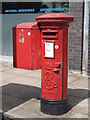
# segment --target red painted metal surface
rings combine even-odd
[[[40,16],[36,18],[37,22],[40,22],[42,31],[41,33],[42,39],[42,71],[41,92],[41,97],[48,100],[62,100],[67,99],[67,85],[68,67],[68,48],[68,30],[69,24],[72,20],[73,22],[74,17],[69,15],[64,14],[52,13],[51,14],[47,14]]]
[[[16,53],[16,29],[17,28],[13,27],[13,67],[16,67],[17,66]]]
[[[58,23],[62,24],[67,25],[72,21],[73,21],[74,17],[70,15],[57,13],[48,13],[50,14],[45,14],[41,16],[39,16],[35,19],[39,22],[42,23],[46,23],[45,24],[45,27],[47,23],[48,25],[48,22],[51,22],[49,23],[54,25],[54,23]],[[53,26],[52,25],[52,27],[53,27]],[[43,24],[43,25],[44,25],[44,24]]]
[[[70,15],[59,13],[48,13],[50,14],[45,14],[41,16],[39,16],[35,19],[38,20],[44,19],[44,20],[48,19],[49,21],[49,18],[53,20],[56,19],[62,18],[63,19],[68,19],[69,20],[74,19],[74,17]]]
[[[41,44],[40,35],[40,31],[36,22],[30,22],[26,23],[19,24],[15,27],[13,29],[13,66],[18,68],[31,69],[29,70],[40,69],[41,67]]]

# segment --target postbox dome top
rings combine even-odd
[[[69,23],[69,22],[73,21],[74,17],[70,15],[59,13],[48,13],[50,14],[46,14],[36,17],[37,22],[65,22]]]
[[[67,19],[75,18],[73,16],[65,14],[59,13],[48,13],[50,14],[45,14],[37,17],[36,19],[40,19],[44,18],[48,19],[46,18],[53,18],[51,19],[56,18],[69,18]]]
[[[37,22],[26,22],[24,23],[23,23],[16,25],[16,28],[28,28],[37,27]]]

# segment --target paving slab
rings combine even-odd
[[[72,108],[73,113],[74,112],[77,112],[88,116],[88,99],[86,99],[80,102],[75,106]]]
[[[80,70],[73,70],[69,69],[68,71],[68,75],[73,75],[78,77],[79,75],[81,78],[82,74]]]
[[[69,75],[68,78],[68,83],[70,83],[74,81],[78,80],[78,77],[75,77],[75,75]]]
[[[83,79],[82,78],[72,82],[68,84],[68,87],[76,89],[76,88],[83,89],[88,89],[88,81],[87,77]]]
[[[67,119],[74,118],[72,119],[76,118],[74,119],[83,118],[88,118],[88,115],[83,114],[76,111],[69,111],[69,112],[61,116],[57,116],[57,118],[63,118],[64,119],[65,118]]]
[[[21,104],[25,102],[25,100],[19,99],[8,95],[2,94],[2,111],[5,112]]]
[[[0,73],[2,70],[2,63],[0,63]]]
[[[0,120],[2,120],[2,112],[0,110]]]
[[[10,84],[11,83],[6,80],[3,80],[0,87],[3,86],[8,85],[6,84]]]
[[[22,88],[24,87],[21,85],[19,85],[11,83],[3,86],[2,87],[2,94],[8,95],[10,93],[14,94],[15,91],[18,91]]]
[[[77,109],[70,110],[70,111],[63,115],[56,115],[58,116],[54,115],[49,115],[45,114],[40,111],[40,101],[33,98],[34,99],[32,99],[28,101],[23,104],[19,105],[18,107],[14,108],[13,109],[8,111],[9,112],[5,112],[5,116],[8,116],[10,119],[10,117],[17,118],[22,118],[20,119],[25,118],[88,118],[88,115],[86,114],[80,113],[79,109],[80,110],[83,109],[79,107],[79,108],[78,112]]]
[[[2,86],[2,72],[0,72],[0,86]]]
[[[41,88],[41,80],[39,80],[35,82],[34,85],[40,88]]]
[[[12,64],[11,64],[7,62],[1,62],[0,60],[0,71],[2,72],[7,71],[11,69],[13,69],[13,68]]]
[[[1,75],[2,73],[2,78],[0,80],[3,80],[1,81],[8,79],[10,79],[16,77],[16,75],[10,74],[6,72],[2,72]]]
[[[0,70],[2,72],[7,71],[13,69],[13,68],[8,66],[6,67],[2,66],[2,68]]]
[[[84,99],[72,96],[68,95],[68,103],[70,106],[70,108],[72,108],[84,100]]]
[[[33,72],[23,74],[23,76],[29,77],[32,78],[41,79],[41,71],[39,70],[37,71],[31,71]]]
[[[88,118],[88,115],[82,114],[83,113],[79,113],[76,111],[72,112],[69,113],[69,114],[62,118]]]
[[[35,86],[26,86],[22,85],[24,86],[21,85],[22,88],[20,88],[13,92],[8,93],[8,95],[18,98],[25,100],[29,100],[33,98],[40,99],[40,97],[41,89]],[[17,86],[18,88],[18,85]]]
[[[2,94],[2,87],[0,87],[0,94]]]
[[[28,101],[23,104],[22,104],[17,107],[13,109],[8,111],[9,112],[5,112],[5,116],[8,116],[10,119],[10,117],[13,118],[11,117],[16,118],[22,118],[20,119],[25,118],[51,118],[51,117],[55,118],[56,116],[47,115],[41,112],[40,109],[40,101],[33,98],[33,99]]]
[[[68,95],[76,97],[81,98],[83,99],[88,98],[88,89],[82,89],[78,88],[74,89],[72,88],[68,88]]]
[[[0,114],[2,111],[2,94],[0,94]]]
[[[90,118],[90,96],[88,99],[88,114]]]
[[[7,79],[8,82],[11,83],[9,82],[19,84],[31,85],[35,85],[35,82],[40,81],[40,79],[30,77],[20,76],[17,75],[16,77],[9,79]]]
[[[23,75],[25,73],[29,73],[33,71],[30,70],[17,68],[12,68],[14,69],[11,69],[5,72],[16,75]]]

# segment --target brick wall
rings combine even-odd
[[[90,7],[89,8],[89,31],[88,44],[88,74],[90,77]],[[90,6],[90,2],[89,1],[89,6]]]
[[[70,15],[74,16],[75,18],[74,17],[74,22],[71,23],[69,29],[69,39],[68,54],[68,63],[69,69],[74,69],[81,70],[81,66],[82,62],[81,63],[82,59],[82,28],[83,24],[82,26],[83,20],[83,3],[81,2],[71,2],[69,3],[70,11]]]

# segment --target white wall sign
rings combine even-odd
[[[45,57],[55,58],[54,57],[54,43],[52,42],[45,42]]]

